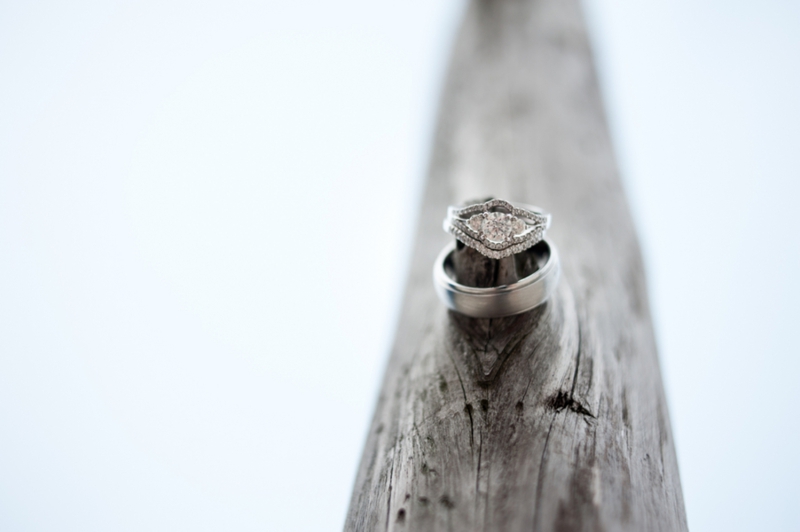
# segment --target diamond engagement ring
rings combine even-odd
[[[522,278],[510,284],[488,287],[468,286],[457,282],[457,242],[452,242],[442,250],[434,265],[433,272],[434,287],[438,296],[448,308],[458,313],[477,318],[490,318],[510,316],[526,312],[544,303],[554,291],[560,278],[560,262],[556,248],[544,238],[544,232],[550,227],[551,215],[536,207],[522,204],[513,204],[503,200],[494,199],[465,207],[449,207],[443,224],[445,231],[450,232],[460,241],[492,259],[501,259],[516,255],[512,261],[518,269],[522,263],[528,265],[517,271]]]
[[[464,207],[449,207],[443,226],[444,230],[452,234],[460,241],[492,259],[501,259],[528,249],[543,240],[545,231],[550,227],[551,215],[538,207],[522,204],[515,204],[499,199],[495,199]]]

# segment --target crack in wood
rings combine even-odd
[[[452,363],[460,384],[464,400],[465,410],[469,416],[470,428],[470,448],[474,447],[474,445],[472,407],[468,400],[464,384],[459,370],[451,352],[447,350],[448,357],[449,357]]]

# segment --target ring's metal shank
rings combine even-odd
[[[532,309],[546,301],[556,288],[560,274],[559,258],[556,247],[543,239],[539,244],[526,252],[542,254],[544,264],[532,274],[512,284],[495,287],[483,288],[465,286],[455,281],[447,272],[456,245],[455,241],[444,248],[435,262],[433,272],[434,284],[437,294],[447,307],[457,312],[471,317],[486,318],[503,317],[522,313]]]

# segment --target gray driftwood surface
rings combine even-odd
[[[577,0],[477,0],[471,2],[456,41],[441,104],[440,116],[401,318],[359,470],[345,526],[346,531],[610,531],[687,530],[682,493],[652,327],[639,247],[615,163],[585,27]],[[471,319],[447,312],[432,290],[431,271],[435,257],[450,237],[440,229],[447,204],[494,196],[544,206],[554,214],[548,237],[559,249],[564,270],[557,294],[545,305],[521,316],[499,319]],[[514,278],[514,271],[462,249],[456,262],[461,281],[486,285]]]

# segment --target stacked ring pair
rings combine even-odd
[[[560,275],[560,265],[556,248],[543,238],[551,222],[551,215],[537,207],[497,199],[462,207],[450,207],[442,227],[467,246],[492,259],[501,259],[523,253],[529,254],[532,262],[538,267],[533,273],[511,284],[486,288],[471,287],[459,283],[454,279],[453,254],[456,248],[455,243],[448,245],[440,254],[434,266],[434,284],[437,294],[448,308],[471,317],[488,318],[510,316],[528,311],[544,303],[554,291]]]

